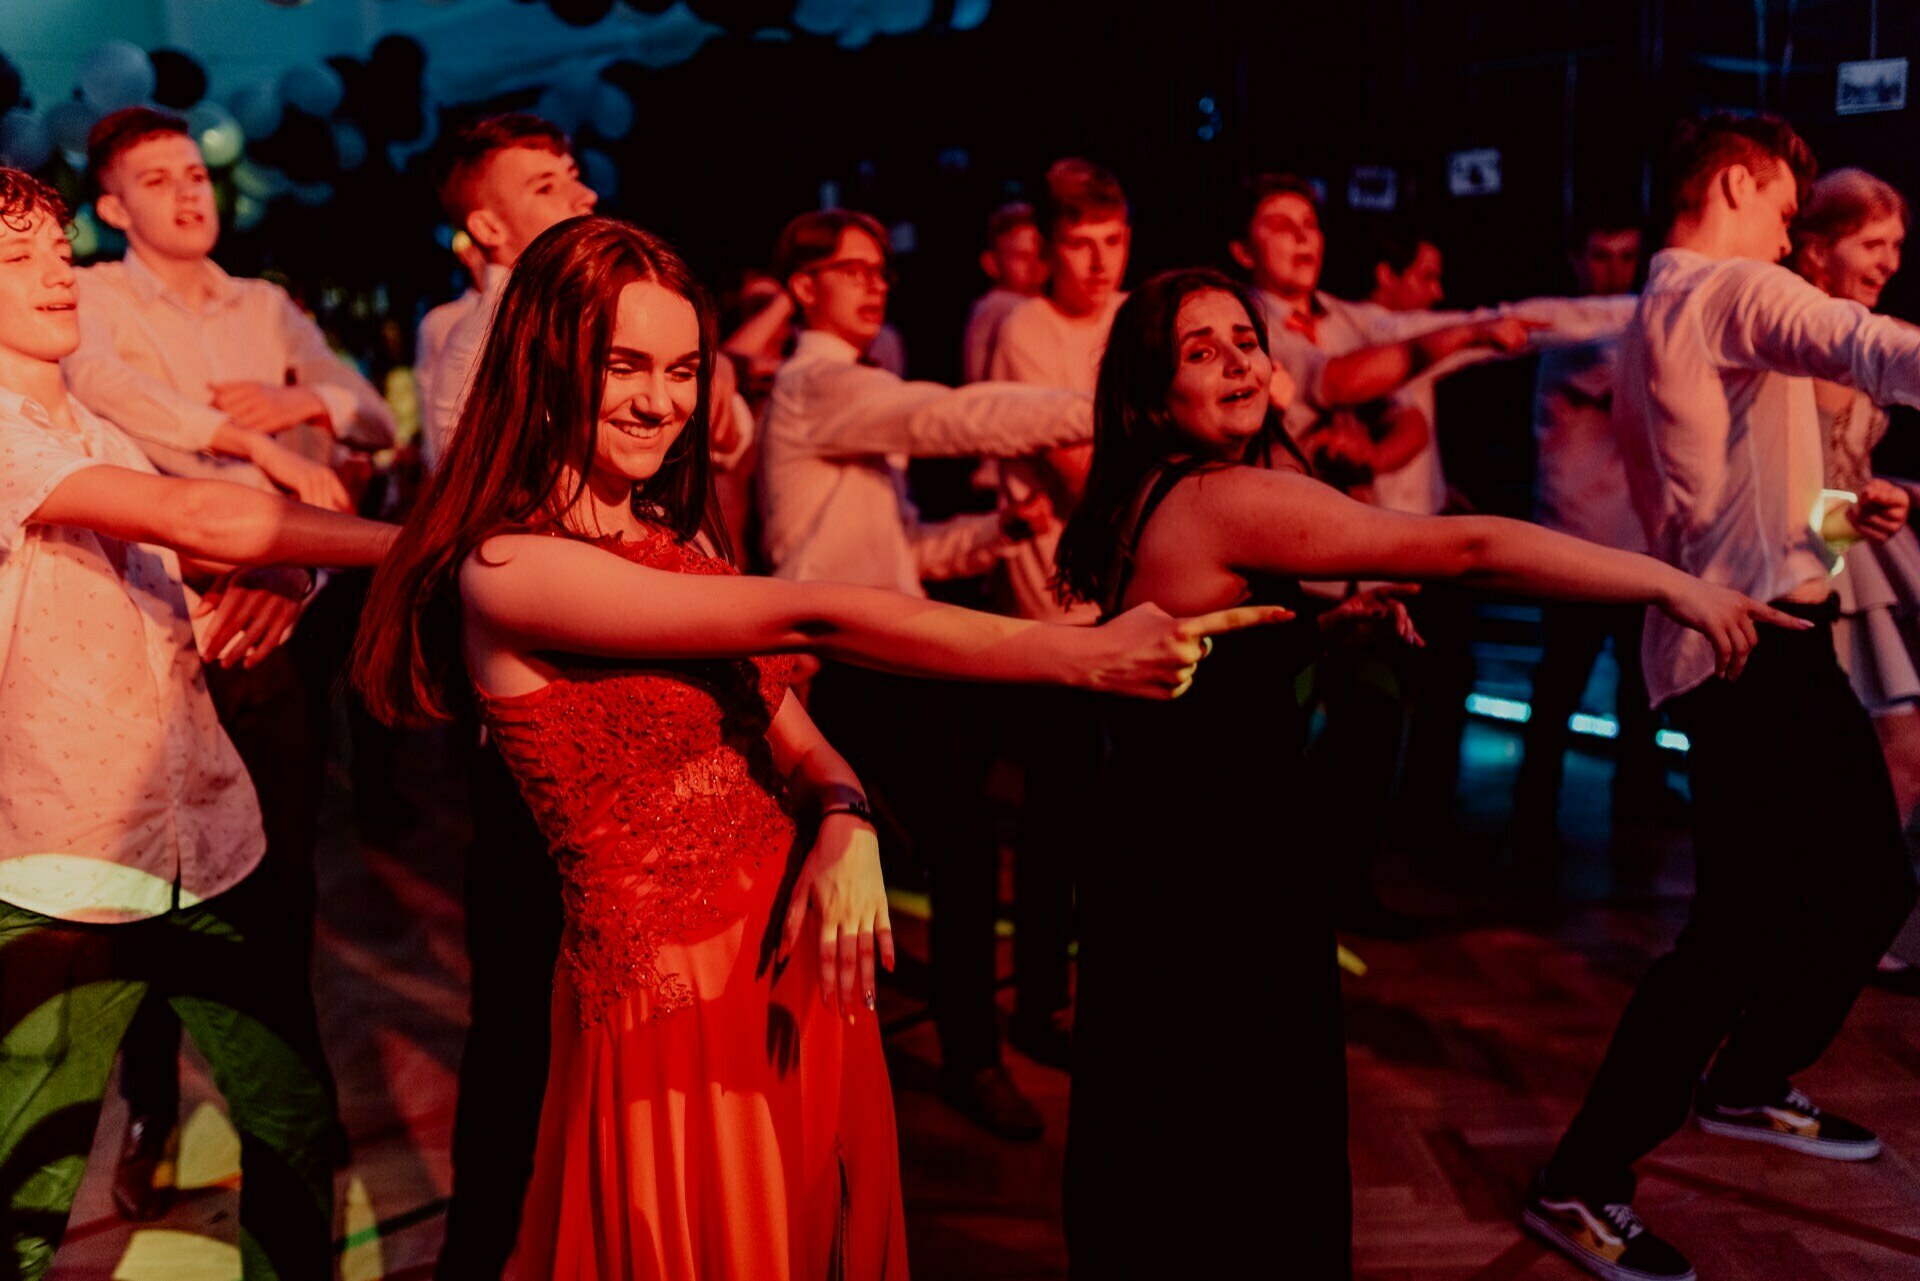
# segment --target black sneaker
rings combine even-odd
[[[1593,1204],[1577,1198],[1558,1199],[1544,1195],[1537,1183],[1525,1202],[1521,1222],[1526,1229],[1587,1271],[1608,1281],[1695,1281],[1696,1273],[1679,1250],[1647,1230],[1628,1203]]]
[[[1806,1154],[1840,1161],[1863,1161],[1878,1157],[1882,1144],[1872,1130],[1834,1114],[1824,1112],[1801,1091],[1790,1087],[1781,1099],[1759,1105],[1735,1107],[1711,1101],[1704,1088],[1695,1097],[1695,1120],[1700,1130],[1720,1136],[1775,1144]]]

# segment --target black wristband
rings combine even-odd
[[[871,826],[875,824],[870,806],[866,798],[855,798],[822,808],[819,816],[822,821],[831,815],[842,814],[851,816]]]

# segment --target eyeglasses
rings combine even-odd
[[[811,275],[830,271],[849,281],[855,281],[869,288],[880,287],[890,289],[897,284],[897,274],[891,263],[882,263],[861,259],[841,259],[820,264],[808,269]]]

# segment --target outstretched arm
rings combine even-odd
[[[237,564],[295,563],[328,566],[374,565],[383,558],[399,531],[398,527],[322,510],[244,486],[222,481],[163,477],[128,468],[97,464],[79,469],[60,481],[37,506],[28,522],[82,527],[126,541],[160,544],[192,557]]]
[[[648,568],[583,542],[532,535],[502,535],[489,540],[461,568],[460,587],[467,614],[469,648],[478,658],[555,651],[636,659],[725,658],[783,652],[801,652],[910,675],[1021,683],[1053,683],[1142,696],[1169,697],[1189,681],[1207,633],[1284,618],[1285,611],[1249,607],[1182,621],[1145,606],[1099,628],[1061,627],[986,614],[877,589],[740,576],[689,575]],[[482,686],[501,687],[487,679],[487,661],[473,665]]]
[[[1167,503],[1181,502],[1185,517],[1181,527],[1198,531],[1219,563],[1240,570],[1319,579],[1460,579],[1496,589],[1562,599],[1654,605],[1713,641],[1722,674],[1736,675],[1756,638],[1754,621],[1799,629],[1803,623],[1731,590],[1710,585],[1650,557],[1607,548],[1523,522],[1499,517],[1421,517],[1387,511],[1350,500],[1324,484],[1288,473],[1239,468],[1200,477],[1180,487]]]

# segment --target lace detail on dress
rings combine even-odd
[[[1839,410],[1830,416],[1823,413],[1826,483],[1828,488],[1859,492],[1872,477],[1872,451],[1886,433],[1890,424],[1889,415],[1864,395],[1853,393]]]
[[[659,967],[661,946],[724,926],[741,916],[750,875],[767,857],[785,858],[796,831],[765,737],[772,717],[798,669],[794,658],[635,664],[573,658],[545,688],[517,698],[479,698],[486,720],[560,866],[568,927],[560,961],[570,970],[583,1025],[602,1020],[613,1006],[639,992],[651,998],[648,1017],[659,1018],[693,999],[685,978]],[[732,573],[732,568],[661,533],[637,540],[599,540],[607,549],[650,567],[689,573]]]

